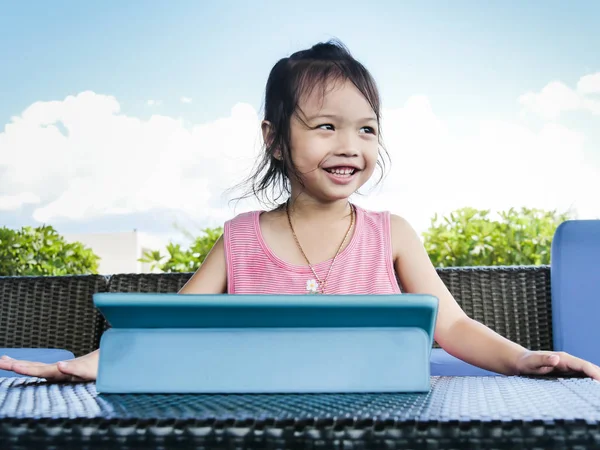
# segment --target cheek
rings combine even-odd
[[[314,169],[319,166],[323,157],[323,143],[316,139],[298,139],[292,142],[292,159],[296,167],[300,170],[308,171]]]
[[[375,166],[379,157],[379,146],[377,142],[369,142],[364,154],[367,162],[369,166]]]

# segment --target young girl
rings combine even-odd
[[[274,66],[267,81],[264,120],[261,125],[266,149],[251,182],[251,193],[263,199],[279,200],[283,196],[285,201],[270,211],[257,211],[239,215],[225,224],[224,233],[199,269],[181,290],[180,294],[269,294],[278,293],[301,294],[387,294],[400,292],[397,276],[406,292],[431,294],[440,299],[435,339],[449,354],[481,368],[508,375],[559,372],[579,372],[600,381],[600,369],[591,363],[561,352],[530,351],[506,339],[465,315],[436,273],[417,234],[403,218],[384,212],[367,211],[351,203],[348,199],[371,178],[378,164],[383,168],[380,135],[380,102],[377,88],[369,72],[340,44],[330,42],[317,45],[282,59]],[[98,366],[98,351],[70,361],[51,364],[1,359],[0,368],[53,381],[76,381],[95,380]]]

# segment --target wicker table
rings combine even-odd
[[[560,379],[538,379],[519,377],[432,378],[432,390],[425,394],[196,395],[97,395],[94,383],[52,385],[33,378],[0,378],[0,448],[79,448],[216,448],[239,449],[244,448],[351,449],[374,448],[486,448],[583,448],[600,447],[600,383],[584,378]]]

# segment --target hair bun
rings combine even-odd
[[[352,58],[349,51],[341,42],[334,40],[329,40],[331,41],[314,44],[310,49],[300,51],[295,53],[290,56],[290,59],[295,60],[311,59],[316,60],[325,60],[329,61],[334,60],[347,60]]]

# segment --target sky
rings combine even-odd
[[[226,191],[247,176],[260,149],[259,124],[265,85],[270,68],[281,58],[330,38],[339,38],[373,75],[381,92],[383,111],[382,133],[393,164],[383,184],[354,199],[363,207],[403,215],[420,233],[428,227],[432,216],[468,206],[496,211],[522,206],[569,211],[578,218],[600,218],[600,26],[600,2],[434,1],[316,2],[249,1],[126,1],[82,2],[57,0],[5,2],[0,9],[0,226],[16,227],[50,224],[62,233],[90,233],[141,230],[161,242],[183,240],[177,226],[194,232],[208,226],[217,226],[241,212],[262,207],[254,202],[229,203],[234,194]]]

